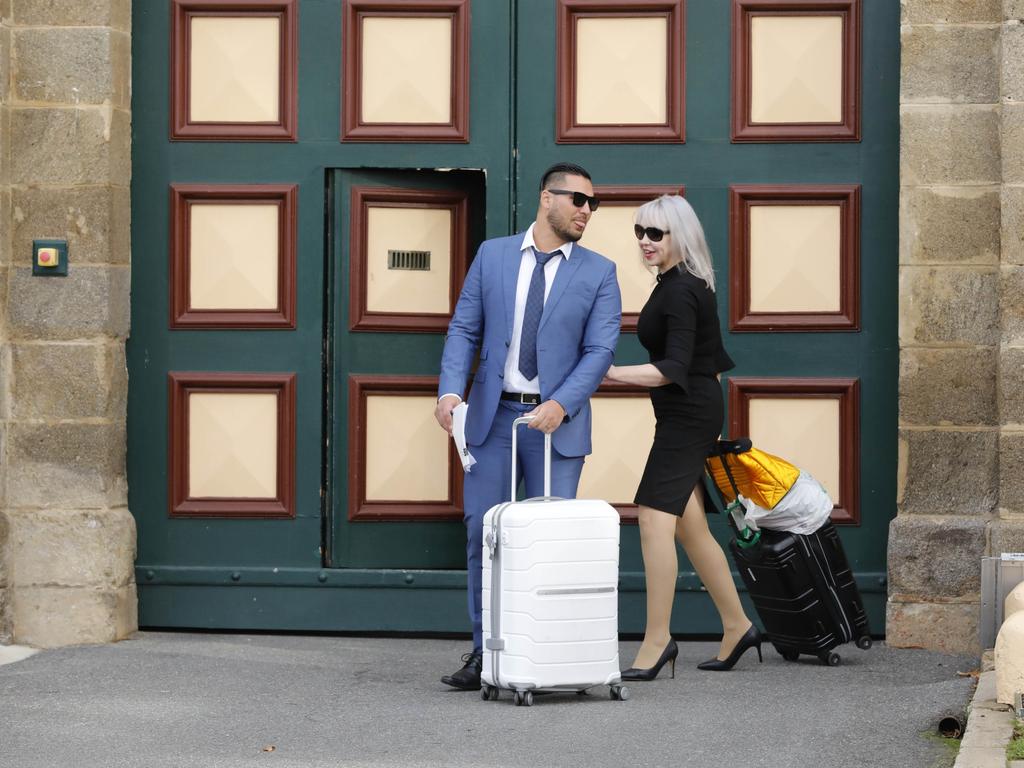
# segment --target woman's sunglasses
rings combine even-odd
[[[642,240],[645,234],[651,242],[657,242],[661,241],[664,235],[668,233],[668,230],[664,230],[654,227],[643,227],[638,224],[634,226],[634,232],[637,239]]]
[[[587,204],[592,212],[597,210],[600,204],[600,200],[594,196],[588,196],[581,192],[575,192],[567,190],[549,188],[546,191],[556,195],[572,195],[572,202],[575,207],[580,208]]]

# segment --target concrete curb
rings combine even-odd
[[[1014,717],[1010,706],[996,702],[996,680],[995,671],[988,671],[980,674],[977,688],[968,709],[968,720],[960,749],[953,768],[1007,768],[1006,747],[1012,737]]]

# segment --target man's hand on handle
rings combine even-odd
[[[531,429],[537,429],[547,434],[554,432],[562,423],[565,417],[566,413],[563,407],[556,400],[549,400],[542,403],[527,414],[536,417],[527,425]]]
[[[446,395],[439,400],[436,406],[435,413],[435,418],[443,429],[451,436],[452,431],[452,412],[457,405],[462,401],[456,395]]]

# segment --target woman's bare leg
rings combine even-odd
[[[639,669],[647,669],[653,666],[671,639],[670,622],[678,572],[678,564],[674,534],[677,516],[645,506],[638,506],[639,527],[646,582],[646,603],[647,609],[645,637],[632,666]]]
[[[708,527],[703,502],[703,492],[699,482],[688,500],[683,514],[676,523],[676,535],[719,612],[724,632],[718,655],[719,660],[726,658],[751,624],[741,604],[724,551],[712,535]]]

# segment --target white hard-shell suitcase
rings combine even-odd
[[[550,496],[551,437],[545,434],[545,497],[495,505],[484,516],[482,615],[483,630],[482,699],[497,700],[500,689],[513,690],[515,705],[532,706],[534,692],[568,691],[582,693],[595,686],[609,685],[611,698],[626,701],[630,692],[621,682],[618,652],[618,596],[619,514],[605,501],[555,499]],[[515,498],[517,428],[533,417],[521,417],[513,423],[511,498]]]

